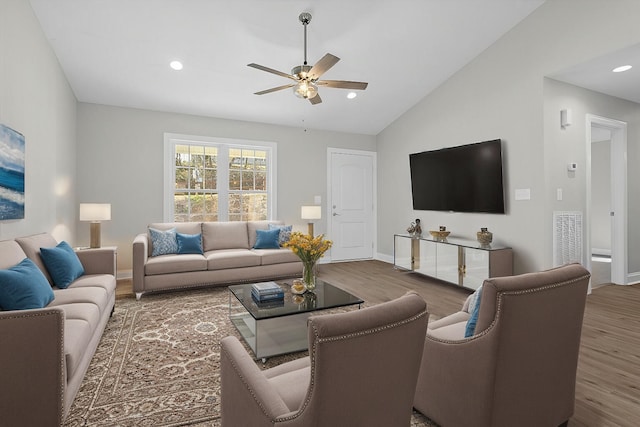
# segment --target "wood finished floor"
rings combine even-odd
[[[569,423],[569,427],[587,427],[640,426],[640,285],[626,286],[607,285],[598,287],[587,298],[577,376],[575,412]],[[379,303],[398,297],[410,290],[416,291],[427,301],[432,321],[458,310],[470,291],[462,289],[414,274],[396,270],[389,264],[378,261],[363,261],[320,265],[320,277],[351,292],[368,302]],[[131,280],[118,280],[117,298],[133,298]]]

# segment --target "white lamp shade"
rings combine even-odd
[[[79,217],[80,221],[104,221],[111,220],[111,204],[85,203],[81,203],[80,208]]]
[[[303,219],[307,219],[311,220],[316,219],[321,219],[321,206],[317,206],[315,205],[313,206],[302,206],[301,209],[301,218]]]

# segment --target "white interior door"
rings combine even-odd
[[[331,253],[331,261],[339,261],[369,259],[373,258],[375,237],[375,153],[349,150],[329,149],[329,191],[328,216],[329,233],[333,242]]]

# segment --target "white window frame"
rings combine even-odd
[[[163,195],[163,214],[164,222],[174,222],[175,164],[175,145],[206,145],[215,146],[220,149],[222,162],[228,154],[228,149],[233,148],[237,149],[260,150],[267,151],[267,192],[268,196],[267,209],[267,219],[277,218],[277,144],[274,142],[200,136],[170,133],[164,133],[164,172]],[[219,214],[218,221],[228,221],[228,198],[223,196],[228,195],[228,167],[218,168],[218,182],[225,185],[224,189],[218,188],[219,200]],[[228,164],[228,160],[224,163],[219,164]]]

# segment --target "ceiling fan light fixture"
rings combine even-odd
[[[312,82],[307,81],[303,80],[293,87],[293,91],[297,97],[305,99],[312,99],[318,94],[318,90],[317,85]]]

